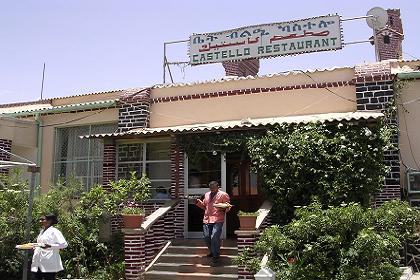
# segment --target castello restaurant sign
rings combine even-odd
[[[192,35],[189,40],[190,48],[189,52],[190,58],[190,64],[194,65],[227,61],[279,56],[290,55],[309,52],[315,52],[342,49],[342,32],[340,18],[337,14],[332,16],[323,16],[289,22],[275,23],[251,26],[219,32]]]

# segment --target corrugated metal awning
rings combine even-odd
[[[130,130],[125,132],[97,134],[81,136],[81,138],[104,138],[130,136],[140,136],[163,135],[197,132],[206,132],[222,130],[226,130],[243,129],[264,127],[284,123],[294,124],[307,123],[314,123],[318,122],[322,123],[331,122],[349,121],[368,120],[372,120],[380,118],[384,116],[381,112],[346,112],[344,113],[332,113],[311,115],[291,116],[276,117],[270,118],[248,119],[217,122],[176,126],[152,128],[139,128]]]
[[[0,114],[14,117],[18,117],[31,116],[38,113],[43,114],[66,113],[71,112],[87,110],[96,109],[100,109],[112,107],[115,107],[118,99],[113,99],[109,100],[96,101],[80,103],[64,105],[57,106],[53,106],[49,105],[50,106],[40,108],[23,110],[18,110],[13,112],[1,113]]]

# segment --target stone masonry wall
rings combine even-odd
[[[103,165],[103,180],[102,184],[104,188],[108,188],[109,186],[109,182],[115,180],[116,172],[116,145],[114,141],[107,143],[104,144]]]
[[[11,152],[12,142],[11,140],[5,139],[0,139],[0,160],[5,161],[10,161],[10,154],[6,153],[9,152],[9,153]],[[8,169],[4,168],[0,168],[0,174],[8,174]],[[3,152],[6,151],[8,152]]]
[[[171,198],[183,198],[185,194],[184,189],[184,154],[182,150],[177,142],[176,136],[171,137],[171,183]],[[174,219],[173,221],[175,233],[175,238],[184,238],[184,220],[185,200],[182,200],[176,207],[174,211]]]
[[[378,53],[380,62],[389,59],[402,59],[402,50],[403,30],[401,18],[399,9],[387,9],[388,17],[388,22],[386,27],[377,34],[376,39]]]
[[[124,132],[136,128],[144,128],[149,126],[150,116],[150,89],[144,89],[143,91],[129,92],[123,95],[118,103],[119,112],[118,125],[118,132]]]
[[[384,111],[389,108],[394,99],[394,94],[393,83],[394,77],[390,73],[390,63],[379,63],[372,65],[363,65],[356,67],[356,75],[355,82],[357,102],[357,111],[369,111],[373,110],[378,111]],[[384,160],[391,170],[387,175],[384,182],[384,186],[382,191],[374,195],[372,206],[374,207],[379,206],[386,201],[394,199],[401,199],[400,174],[399,154],[398,149],[386,151]],[[393,115],[385,120],[392,125],[398,125],[398,120],[396,115]],[[398,147],[399,142],[397,133],[392,140],[394,145]]]

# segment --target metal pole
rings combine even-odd
[[[166,42],[164,42],[164,48],[163,53],[164,51],[163,62],[163,82],[165,85],[166,81]]]
[[[178,41],[174,41],[164,42],[163,57],[163,83],[166,83],[166,67],[169,63],[167,62],[166,55],[166,45],[173,44],[175,44],[189,42],[189,40],[176,40]],[[171,70],[168,67],[169,71]]]
[[[375,40],[364,40],[360,41],[356,41],[348,42],[343,43],[343,45],[350,45],[354,44],[367,43],[371,43]]]
[[[368,15],[367,16],[363,16],[348,18],[344,18],[340,20],[342,21],[348,21],[362,19],[368,18],[375,17],[374,15]]]
[[[45,67],[45,63],[44,61],[43,68],[42,80],[41,89],[40,98],[42,101],[43,97],[43,93],[44,83]]]
[[[166,66],[167,64],[167,66],[171,81],[171,83],[174,83],[170,67],[170,65],[169,65],[167,60],[165,56]]]
[[[171,41],[165,43],[167,44],[175,44],[180,43],[189,42],[189,40],[179,40],[175,41]]]
[[[377,31],[374,27],[373,32],[374,41],[375,55],[377,63],[379,60],[380,62],[379,51],[377,37]]]
[[[32,223],[32,213],[33,203],[35,184],[35,177],[37,172],[39,172],[39,168],[35,166],[31,166],[27,168],[29,169],[27,170],[31,172],[30,187],[29,199],[28,208],[27,218],[25,230],[25,242],[27,243],[29,242],[31,225]],[[29,251],[25,250],[24,258],[23,271],[22,280],[27,280],[28,275],[28,265]]]

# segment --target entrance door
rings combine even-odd
[[[205,211],[195,205],[195,200],[198,198],[202,199],[205,193],[209,191],[208,184],[211,181],[218,181],[222,190],[226,191],[226,182],[225,178],[226,163],[224,154],[203,152],[199,154],[194,158],[190,159],[186,157],[184,162],[185,172],[184,183],[185,181],[185,192],[188,197],[186,201],[185,213],[186,221],[184,230],[186,238],[202,238],[202,223],[204,212]],[[223,232],[223,237],[226,235]]]
[[[239,229],[239,221],[237,214],[239,210],[250,212],[257,211],[261,205],[262,201],[262,198],[259,192],[258,183],[258,177],[256,173],[251,170],[251,162],[243,153],[232,153],[226,155],[226,188],[231,200],[231,204],[235,206],[227,213],[227,237],[234,236],[234,231]]]

